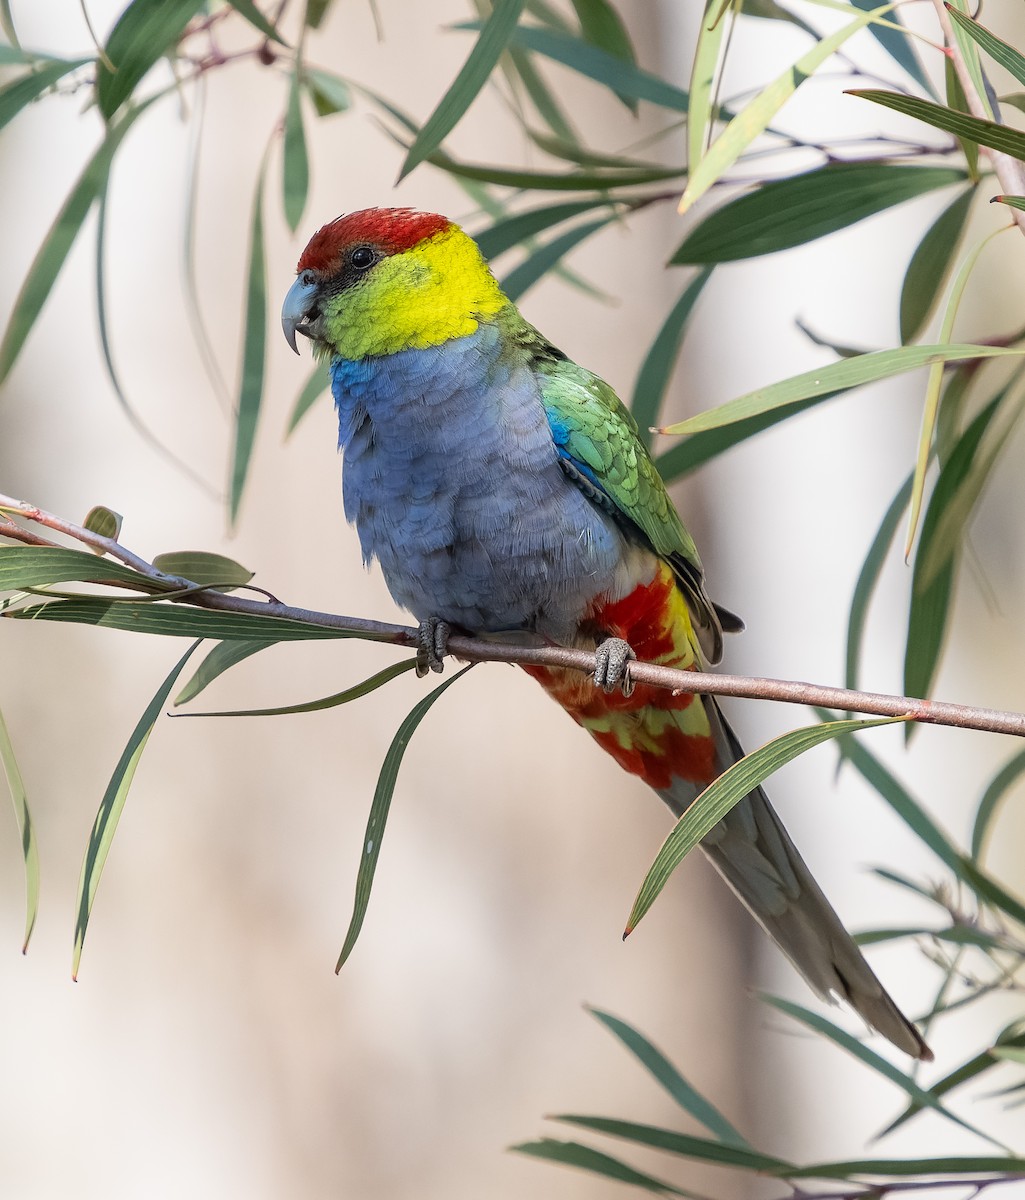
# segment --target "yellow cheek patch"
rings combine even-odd
[[[404,252],[385,258],[371,270],[364,281],[339,293],[325,304],[325,326],[332,352],[351,360],[431,347],[476,332],[480,319],[493,316],[509,303],[485,264],[473,240],[456,227],[450,227]]]

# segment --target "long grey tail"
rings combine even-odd
[[[739,803],[708,835],[700,847],[762,927],[820,996],[832,1003],[835,996],[845,1001],[873,1028],[910,1056],[930,1062],[934,1056],[914,1025],[903,1014],[876,977],[811,874],[760,786]],[[712,698],[703,698],[715,736],[720,772],[744,755],[743,749]],[[696,786],[681,780],[659,794],[678,817],[697,795]]]

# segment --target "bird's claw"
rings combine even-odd
[[[451,626],[440,618],[432,617],[419,623],[417,636],[416,675],[422,679],[430,671],[441,673],[444,668],[444,659],[448,652],[448,642],[451,632]]]
[[[610,637],[598,645],[595,652],[596,658],[596,666],[594,676],[595,685],[608,694],[618,689],[628,698],[634,690],[634,683],[631,677],[629,665],[637,657],[630,644],[621,638]]]

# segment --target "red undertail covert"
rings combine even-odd
[[[698,697],[638,683],[629,698],[618,691],[607,694],[595,686],[591,678],[579,672],[545,667],[524,667],[545,689],[622,767],[656,789],[667,789],[675,778],[706,785],[717,775],[715,748],[707,716]],[[613,636],[627,640],[641,661],[683,669],[697,669],[698,662],[690,616],[671,569],[661,562],[653,579],[615,603],[595,602],[581,628],[582,635]]]

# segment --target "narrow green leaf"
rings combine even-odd
[[[919,120],[933,127],[1002,152],[1020,160],[1025,160],[1025,134],[1004,125],[971,116],[917,97],[871,89],[858,89],[845,93],[866,99]]]
[[[102,505],[92,507],[87,514],[82,524],[85,529],[116,542],[120,532],[123,520],[122,515],[107,507]],[[95,549],[94,554],[100,554],[103,552]]]
[[[521,170],[483,164],[471,164],[458,161],[440,151],[430,156],[429,161],[440,169],[456,177],[513,188],[537,190],[572,191],[614,190],[680,178],[686,173],[680,168],[646,168],[616,171],[593,171],[549,172]]]
[[[570,142],[556,136],[528,129],[525,131],[533,143],[548,154],[583,167],[624,169],[657,167],[656,163],[646,159],[637,159],[621,154],[612,154],[584,146],[577,141]]]
[[[997,396],[982,410],[964,433],[950,457],[941,469],[923,522],[921,542],[914,562],[904,665],[904,694],[929,697],[934,682],[947,632],[949,611],[960,548],[960,530],[948,531],[948,537],[938,537],[945,511],[969,478],[982,438],[998,409],[1001,397]]]
[[[267,38],[283,46],[288,45],[278,31],[267,19],[252,0],[228,0],[229,4],[247,21]],[[307,12],[307,23],[309,23],[309,12]]]
[[[198,584],[224,588],[247,584],[253,577],[254,573],[229,557],[205,551],[180,551],[157,555],[152,561],[152,565],[165,574],[185,579]]]
[[[685,1196],[689,1195],[669,1183],[638,1171],[617,1159],[580,1143],[546,1138],[537,1141],[518,1144],[510,1147],[512,1151],[533,1157],[585,1170],[602,1177],[641,1188],[652,1193]]]
[[[1025,57],[1016,49],[995,35],[987,28],[953,5],[948,5],[947,10],[956,28],[964,31],[980,47],[1011,74],[1019,83],[1025,85]]]
[[[474,237],[482,256],[490,261],[524,241],[566,220],[595,208],[610,207],[614,202],[603,196],[579,201],[564,202],[530,210],[503,217]]]
[[[575,141],[575,133],[561,105],[536,68],[530,55],[521,47],[510,45],[507,50],[507,59],[538,114],[555,136],[568,142]]]
[[[946,55],[944,59],[944,76],[946,104],[949,109],[963,113],[969,113],[969,106],[958,74],[950,56]],[[965,159],[970,179],[974,183],[980,182],[981,176],[979,165],[979,144],[969,138],[957,137],[958,144]]]
[[[322,117],[345,111],[351,107],[351,91],[346,81],[333,73],[305,66],[302,77],[302,81],[308,91],[316,112]]]
[[[94,582],[116,581],[128,583],[150,591],[154,586],[153,580],[111,559],[99,558],[92,553],[59,547],[13,546],[0,546],[0,592],[47,586],[52,584],[71,581]]]
[[[230,481],[229,517],[232,527],[236,522],[249,467],[264,390],[267,306],[263,211],[263,195],[268,156],[266,151],[257,178],[252,214],[246,294],[246,309],[243,339],[243,356],[238,398],[233,457]]]
[[[641,886],[627,922],[626,935],[632,931],[651,906],[680,862],[728,813],[776,770],[824,741],[857,731],[891,723],[898,718],[827,722],[793,730],[776,738],[733,764],[705,789],[682,815],[660,849]]]
[[[864,633],[869,607],[884,564],[896,534],[897,527],[907,507],[911,495],[912,476],[909,475],[889,506],[884,516],[863,563],[853,592],[848,621],[846,652],[845,687],[854,690],[858,689],[858,670]]]
[[[329,389],[330,379],[327,364],[317,362],[297,398],[290,415],[286,432],[286,437],[291,435],[302,419],[321,395]]]
[[[829,392],[820,396],[800,402],[780,406],[752,417],[741,419],[729,424],[690,435],[668,450],[657,456],[656,465],[665,482],[670,483],[686,475],[744,441],[789,418],[836,397],[841,392]]]
[[[636,56],[626,28],[616,8],[607,0],[572,0],[584,40],[590,45],[602,50],[628,65],[636,66]],[[633,97],[624,93],[617,93],[624,104],[636,113],[637,106]]]
[[[954,1156],[919,1159],[869,1159],[817,1164],[800,1168],[788,1174],[795,1178],[831,1178],[847,1180],[853,1176],[890,1176],[900,1178],[936,1175],[965,1177],[969,1186],[976,1175],[1003,1174],[1013,1178],[1025,1173],[1025,1158],[992,1156]]]
[[[924,397],[922,422],[911,497],[908,529],[905,547],[905,558],[910,557],[924,495],[926,474],[932,454],[936,427],[940,408],[943,373],[943,365],[937,362],[931,365]],[[951,340],[957,315],[965,290],[983,249],[1004,230],[996,230],[979,241],[966,256],[951,287],[939,333],[939,342],[943,345]]]
[[[679,206],[681,212],[686,211],[732,166],[756,137],[763,133],[780,109],[804,81],[809,77],[843,45],[849,37],[867,25],[876,16],[888,12],[894,6],[886,5],[862,16],[817,43],[780,76],[766,87],[732,119],[690,175]]]
[[[690,434],[712,429],[743,419],[762,415],[776,408],[812,398],[822,398],[940,362],[945,363],[1005,356],[1022,356],[1025,352],[1020,349],[967,344],[946,344],[942,345],[910,346],[870,353],[830,364],[746,394],[721,406],[659,430],[668,435]]]
[[[628,1140],[635,1143],[681,1155],[691,1159],[753,1171],[776,1173],[788,1173],[789,1163],[776,1157],[760,1153],[745,1146],[725,1144],[721,1142],[679,1133],[658,1127],[609,1118],[562,1114],[552,1119]]]
[[[689,94],[690,99],[687,125],[688,165],[689,173],[696,170],[705,152],[715,120],[713,100],[722,43],[732,15],[732,5],[724,5],[718,0],[705,0],[703,15],[699,26],[691,72]]]
[[[342,691],[315,700],[289,705],[259,709],[233,710],[177,714],[184,717],[253,717],[290,715],[320,711],[339,706],[364,697],[392,680],[414,668],[417,659],[411,658],[389,666],[367,679]]]
[[[600,219],[574,227],[540,246],[531,253],[502,279],[501,286],[508,298],[514,302],[521,298],[525,292],[555,267],[565,255],[588,237],[606,226],[617,217],[615,213],[610,213]]]
[[[678,357],[691,312],[712,272],[710,266],[695,275],[674,305],[656,336],[641,366],[634,389],[630,409],[637,423],[640,440],[650,449],[652,441],[651,427],[658,421],[667,387]]]
[[[155,63],[177,43],[187,24],[203,5],[204,0],[180,0],[170,4],[163,0],[133,0],[118,18],[105,47],[106,63],[102,57],[97,62],[96,94],[99,111],[107,122],[131,96],[135,89]]]
[[[126,799],[147,742],[154,726],[182,669],[199,644],[197,640],[184,654],[161,685],[136,726],[118,762],[102,799],[90,836],[83,863],[78,892],[72,972],[73,978],[77,979],[83,945],[99,882]]]
[[[335,0],[307,0],[305,17],[306,27],[315,29],[319,28]]]
[[[334,639],[357,636],[369,640],[376,640],[373,635],[357,634],[338,628],[284,618],[246,613],[224,612],[184,605],[147,603],[84,596],[80,599],[52,601],[3,613],[5,619],[44,620],[86,624],[140,633],[222,640],[269,640],[282,641]]]
[[[302,64],[298,56],[291,76],[284,122],[284,139],[282,169],[283,203],[286,221],[294,234],[301,221],[307,202],[309,187],[309,163],[301,109],[301,84]]]
[[[963,6],[964,0],[953,0],[945,5],[952,19],[952,27],[957,47],[974,90],[985,110],[987,116],[993,120],[997,120],[990,97],[992,92],[983,70],[976,40],[970,31],[956,19],[963,14],[957,10]]]
[[[919,243],[910,261],[905,275],[900,298],[900,329],[901,341],[906,344],[914,340],[933,312],[941,296],[967,227],[968,216],[975,194],[975,187],[970,187],[959,194],[954,200],[938,217]]]
[[[988,952],[1008,950],[1008,938],[965,926],[952,926],[944,929],[934,929],[923,927],[907,927],[862,931],[855,936],[855,940],[859,946],[873,945],[911,937],[924,938],[947,942],[956,945],[976,947]]]
[[[0,760],[7,783],[18,826],[24,864],[26,895],[26,917],[22,947],[23,953],[27,950],[38,912],[39,884],[39,862],[37,841],[28,803],[27,791],[16,759],[9,732],[3,714],[0,709]]]
[[[1004,404],[1006,389],[995,398],[996,411],[989,416],[1002,418],[983,430],[981,440],[962,477],[951,485],[952,490],[944,489],[940,509],[931,530],[928,545],[923,537],[916,564],[921,569],[921,585],[926,588],[959,550],[976,505],[994,470],[997,460],[1008,445],[1014,428],[1022,413],[1022,401],[1010,405]],[[951,463],[958,451],[956,446],[943,464],[941,473],[950,471]],[[930,507],[936,500],[935,491]]]
[[[898,8],[889,15],[889,25],[874,23],[868,27],[870,32],[896,63],[929,94],[935,95],[932,83],[922,66],[915,49],[914,43],[909,34],[902,29],[891,27],[904,25]],[[875,7],[875,0],[851,0],[855,7],[867,11]]]
[[[1025,210],[1025,196],[1012,196],[1000,195],[992,197],[991,203],[1000,203],[1019,210]]]
[[[389,747],[382,765],[369,815],[357,877],[353,912],[343,946],[336,967],[336,973],[340,971],[355,945],[364,921],[394,789],[404,753],[417,727],[436,700],[474,665],[468,664],[433,690],[416,705],[402,722]]]
[[[174,708],[187,703],[193,699],[222,674],[235,665],[275,644],[273,640],[254,640],[248,641],[221,641],[211,649],[195,672],[173,700]]]
[[[882,763],[857,741],[842,739],[839,746],[845,758],[856,768],[924,844],[929,847],[952,872],[983,901],[1000,910],[1020,923],[1025,924],[1025,905],[957,849],[950,839],[931,818],[923,807]],[[885,877],[919,892],[925,898],[935,900],[929,893],[894,873],[877,871]]]
[[[510,40],[523,8],[523,0],[494,0],[491,16],[484,24],[472,51],[451,86],[414,139],[399,175],[399,181],[436,151],[461,118],[481,90]]]
[[[976,1078],[999,1063],[990,1048],[969,1060],[932,1085],[929,1092],[938,1098]],[[880,1133],[879,1137],[885,1136],[895,1130],[923,1110],[924,1106],[912,1100],[904,1111]],[[1013,1026],[1008,1026],[996,1040],[996,1045],[1008,1045],[1025,1046],[1025,1033],[1016,1032]]]
[[[110,126],[103,141],[85,166],[38,250],[15,301],[14,308],[0,347],[0,384],[6,379],[30,331],[34,326],[91,206],[104,186],[115,154],[129,128],[158,96],[129,111],[117,123]]]
[[[990,1141],[988,1136],[944,1107],[935,1095],[920,1086],[913,1078],[850,1034],[822,1016],[794,1003],[772,995],[763,994],[761,999],[801,1023],[819,1033],[855,1057],[877,1074],[890,1080],[921,1106],[930,1108],[954,1123]]]
[[[1025,771],[1025,749],[1014,755],[997,773],[989,783],[981,799],[976,811],[971,840],[971,857],[976,860],[982,859],[991,824],[999,806],[1009,790]]]
[[[646,101],[671,111],[687,113],[689,100],[687,93],[658,76],[645,71],[617,56],[571,35],[533,26],[521,25],[515,31],[511,43],[557,62],[609,88],[618,95],[638,101]],[[472,22],[459,28],[475,28]]]
[[[47,61],[37,69],[20,77],[0,88],[0,130],[25,107],[58,82],[66,74],[92,60],[88,59],[67,60],[57,59]]]
[[[750,1149],[748,1142],[721,1113],[686,1080],[669,1060],[643,1035],[624,1021],[605,1012],[592,1008],[591,1013],[610,1030],[669,1094],[677,1104],[724,1144]]]
[[[994,1057],[1003,1060],[1025,1065],[1025,1048],[1000,1047],[993,1050]]]
[[[965,173],[961,169],[874,163],[833,163],[798,175],[771,181],[719,208],[694,227],[669,261],[674,264],[700,264],[742,260],[802,245],[852,225],[872,215],[936,189],[965,180]]]
[[[0,27],[12,46],[0,46],[0,64],[13,60],[4,57],[5,52],[9,54],[16,54],[20,52],[20,45],[13,19],[11,9],[10,0],[0,0]]]

